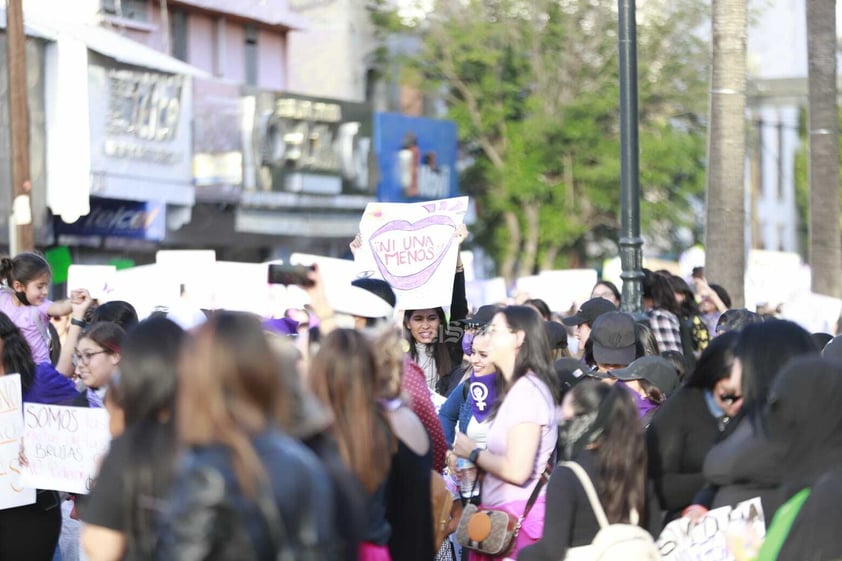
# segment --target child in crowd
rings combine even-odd
[[[43,257],[34,253],[21,253],[13,258],[5,257],[0,260],[0,279],[7,285],[0,290],[0,311],[8,315],[21,331],[30,345],[35,364],[50,363],[50,343],[51,339],[48,326],[50,316],[65,316],[71,313],[71,302],[79,299],[81,291],[73,291],[70,300],[54,302],[47,299],[52,273],[49,265]],[[73,372],[61,372],[69,377]]]

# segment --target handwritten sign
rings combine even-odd
[[[11,508],[31,504],[36,500],[35,489],[25,487],[21,481],[22,468],[19,463],[20,441],[24,431],[22,405],[21,381],[19,374],[8,374],[0,377],[0,509]]]
[[[695,524],[688,518],[680,518],[669,523],[662,532],[657,542],[662,558],[666,561],[734,561],[738,559],[754,559],[765,536],[764,515],[760,499],[754,498],[738,504],[734,507],[723,507],[709,511]]]
[[[26,403],[24,407],[25,447],[28,464],[24,471],[24,481],[28,486],[84,494],[89,492],[101,460],[107,451],[111,438],[108,426],[108,413],[103,409],[95,409]]]
[[[450,305],[457,255],[459,245],[456,234],[467,210],[468,196],[417,203],[368,203],[360,224],[363,246],[357,253],[355,259],[360,276],[380,278],[389,282],[396,294],[400,307],[404,309],[419,309]]]

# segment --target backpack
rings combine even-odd
[[[609,524],[592,482],[585,470],[575,462],[562,462],[560,465],[568,468],[576,475],[585,491],[600,527],[599,531],[590,545],[569,548],[563,561],[658,561],[662,559],[658,548],[652,536],[645,530],[637,525],[638,515],[634,508],[630,514],[630,524],[619,523]]]

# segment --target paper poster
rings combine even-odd
[[[355,259],[359,276],[380,278],[389,282],[396,294],[402,309],[417,309],[447,306],[451,303],[452,291],[459,244],[456,234],[467,210],[468,196],[435,201],[416,203],[368,203],[360,224],[362,247],[357,253]]]
[[[735,507],[723,507],[709,511],[696,523],[691,522],[689,518],[680,518],[669,523],[662,532],[657,542],[663,561],[740,561],[744,559],[754,559],[765,536],[765,528],[764,515],[760,498],[754,498],[740,503]]]
[[[72,407],[27,403],[24,406],[24,435],[25,451],[28,465],[23,472],[23,480],[27,486],[83,494],[89,493],[103,456],[107,453],[111,439],[107,410],[99,408]]]
[[[68,294],[72,291],[78,289],[87,289],[90,293],[92,297],[102,302],[108,301],[112,299],[111,295],[115,288],[116,273],[117,273],[116,267],[112,265],[81,265],[75,264],[69,266],[68,271],[67,289]]]
[[[35,503],[36,497],[34,488],[24,487],[21,481],[21,473],[22,469],[19,462],[20,442],[24,432],[21,387],[20,375],[16,374],[8,374],[0,377],[0,430],[2,434],[0,441],[0,509],[6,509]]]

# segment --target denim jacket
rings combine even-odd
[[[156,559],[168,561],[275,561],[276,555],[267,521],[255,500],[246,496],[240,488],[235,474],[230,450],[221,444],[193,448],[188,452],[176,475],[169,509],[164,515]],[[252,439],[252,444],[266,471],[269,482],[258,487],[258,492],[272,492],[288,539],[294,543],[313,529],[318,544],[335,544],[332,484],[326,471],[317,458],[301,444],[276,430],[269,430]]]
[[[438,414],[445,436],[446,440],[451,447],[455,439],[457,423],[460,432],[465,433],[473,413],[468,395],[467,388],[464,380],[452,391],[446,401],[441,407]]]

